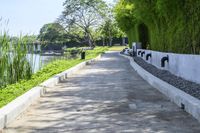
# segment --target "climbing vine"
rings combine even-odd
[[[194,0],[135,0],[119,0],[115,8],[115,17],[118,23],[118,25],[127,35],[129,39],[130,47],[132,42],[137,41],[143,42],[143,48],[148,48],[154,50],[169,52],[184,53],[199,54],[200,52],[200,1]],[[142,39],[145,39],[143,33],[148,34],[148,36],[145,41]],[[140,31],[146,27],[147,31]],[[144,28],[139,28],[142,24]]]

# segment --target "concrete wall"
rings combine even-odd
[[[160,52],[148,50],[138,49],[137,52],[138,54],[138,51],[145,51],[145,53],[143,57],[144,60],[149,63],[155,66],[160,69],[168,70],[169,71],[173,74],[180,77],[184,78],[184,79],[198,83],[200,83],[200,55],[179,54],[169,53]],[[165,62],[165,66],[163,69],[161,66],[161,61],[162,57],[167,56],[168,54],[169,59],[169,63]],[[146,61],[146,54],[147,54],[150,53],[152,54],[152,57],[148,60],[150,61]],[[137,56],[141,57],[142,56],[137,54]]]
[[[132,60],[132,57],[130,57],[122,55],[130,60],[130,63],[134,70],[145,80],[151,85],[157,89],[167,97],[173,102],[179,106],[180,107],[182,107],[184,104],[184,110],[189,113],[200,122],[200,100],[192,96],[177,88],[158,78],[153,75],[147,71],[145,70]]]

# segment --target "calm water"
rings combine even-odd
[[[50,62],[54,60],[62,58],[62,56],[42,56],[39,54],[35,54],[31,55],[33,54],[28,54],[27,57],[29,61],[30,62],[32,67],[34,71],[34,73],[41,69],[41,68]]]

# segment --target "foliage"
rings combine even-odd
[[[111,48],[110,46],[108,50],[111,51],[121,51],[125,48],[127,47],[125,46],[112,46]]]
[[[74,66],[83,61],[85,61],[85,60],[75,59],[72,60],[58,60],[51,63],[47,65],[42,69],[36,73],[31,76],[31,79],[24,80],[20,80],[20,81],[16,83],[11,85],[7,85],[7,87],[0,89],[0,107],[1,107],[7,104],[13,100],[17,97],[23,94],[32,88],[40,84],[41,83],[54,75],[59,73]],[[96,47],[94,50],[86,51],[86,60],[88,60],[93,58],[106,51],[107,49],[107,47]]]
[[[50,24],[45,24],[40,30],[40,32],[38,38],[40,41],[51,42],[57,42],[64,41],[65,30],[63,26],[58,23],[48,23]]]
[[[75,58],[79,56],[77,55],[80,55],[82,51],[82,48],[72,47],[74,48],[67,48],[65,51],[65,56],[68,58]]]
[[[28,44],[33,43],[37,41],[37,35],[27,35],[24,37],[28,40],[27,41]]]
[[[135,26],[134,26],[137,20],[135,18],[133,14],[134,8],[135,8],[133,4],[129,2],[124,0],[120,0],[117,5],[116,5],[114,10],[115,12],[115,18],[117,22],[120,29],[126,33],[129,39],[129,46],[131,47],[132,42],[135,40],[136,40],[136,36],[132,34],[135,30]]]
[[[92,50],[87,50],[86,53],[86,60],[92,59],[93,58],[99,55],[100,54],[101,54],[108,50],[108,47],[96,47]]]
[[[200,4],[200,1],[190,0],[175,0],[171,1],[167,0],[153,0],[149,1],[145,0],[120,0],[115,8],[115,17],[117,21],[119,26],[129,37],[130,43],[134,41],[142,41],[140,36],[142,35],[142,30],[139,28],[142,24],[148,31],[148,44],[143,44],[146,48],[147,46],[153,50],[165,51],[170,52],[185,53],[200,54],[200,39],[199,35],[200,26],[199,28],[200,20],[200,12],[199,8]]]
[[[113,13],[113,9],[112,5],[111,7],[107,6],[109,7],[105,8],[105,14],[103,18],[103,21],[98,30],[100,33],[100,35],[103,40],[103,47],[107,41],[107,46],[112,46],[114,36],[116,38],[120,38],[124,36],[124,33],[118,28],[117,23],[114,18]]]
[[[77,29],[77,28],[81,30],[85,40],[86,41],[88,42],[89,46],[93,46],[94,45],[94,41],[93,37],[92,32],[99,24],[101,22],[104,9],[106,6],[105,2],[101,0],[66,0],[64,4],[64,10],[62,14],[59,19],[59,21],[65,28],[69,35],[71,31],[71,29]],[[78,34],[77,35],[78,37]]]
[[[101,37],[104,39],[104,44],[107,39],[108,41],[106,42],[110,42],[106,45],[108,46],[112,46],[112,43],[113,37],[121,37],[123,36],[123,32],[121,32],[121,31],[117,26],[116,22],[114,20],[110,19],[106,18],[108,19],[105,19],[104,23],[102,24],[100,28],[99,27]]]
[[[39,40],[46,44],[52,44],[52,43],[57,45],[72,42],[80,44],[83,44],[82,46],[86,46],[84,44],[86,44],[93,47],[94,46],[100,42],[103,42],[103,44],[107,43],[107,45],[112,45],[113,38],[119,38],[124,37],[124,33],[119,29],[113,16],[113,12],[112,8],[107,6],[106,3],[102,0],[66,0],[63,5],[64,9],[61,16],[58,18],[56,22],[52,23],[46,24],[40,29],[40,33],[38,37]]]
[[[5,86],[5,85],[15,83],[22,79],[30,79],[31,76],[33,71],[31,67],[31,65],[28,61],[26,57],[28,52],[27,41],[27,37],[21,37],[16,41],[10,41],[10,40],[6,33],[5,32],[3,36],[0,36],[0,87]]]
[[[83,48],[72,47],[74,48],[68,48],[67,47],[66,52],[68,52],[72,54],[76,54],[81,53],[82,49]]]

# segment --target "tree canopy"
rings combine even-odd
[[[61,23],[68,33],[69,35],[73,29],[77,29],[78,28],[82,33],[85,39],[91,47],[92,46],[94,45],[94,41],[92,33],[92,29],[93,30],[101,23],[103,15],[104,10],[106,6],[105,2],[101,0],[66,0],[64,4],[64,12],[63,10],[61,17],[60,15],[59,22]]]
[[[113,8],[108,6],[103,0],[66,0],[63,5],[64,9],[62,13],[59,17],[55,22],[46,24],[40,29],[40,33],[38,37],[39,40],[42,41],[49,43],[59,42],[74,42],[85,45],[86,44],[92,47],[93,46],[97,43],[99,44],[100,40],[105,40],[101,42],[103,43],[106,39],[107,45],[112,45],[112,41],[114,37],[119,37],[123,36],[123,32],[119,29],[114,18],[113,13]]]
[[[40,33],[38,37],[40,41],[54,42],[59,41],[63,41],[64,33],[65,35],[65,30],[62,25],[61,25],[58,23],[48,23],[50,24],[46,24],[40,29]]]

